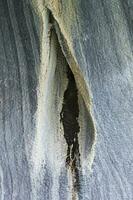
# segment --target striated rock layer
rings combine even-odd
[[[133,58],[132,50],[133,42],[133,18],[132,14],[133,10],[133,4],[131,0],[57,0],[33,0],[33,3],[29,0],[0,0],[0,7],[0,127],[0,200],[7,200],[85,200],[89,199],[96,200],[104,200],[108,199],[115,200],[133,199],[133,169],[132,165],[133,155],[132,151],[133,147]]]

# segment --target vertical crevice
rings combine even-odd
[[[35,169],[36,174],[35,181],[36,182],[39,169],[42,174],[44,169],[44,166],[48,161],[51,169],[52,187],[52,195],[53,193],[52,199],[58,199],[59,197],[58,191],[60,187],[58,180],[62,171],[65,175],[65,179],[66,183],[64,187],[67,187],[65,195],[70,199],[74,200],[79,199],[82,190],[84,170],[90,171],[94,156],[95,138],[95,129],[91,113],[91,101],[88,89],[82,73],[79,66],[75,60],[74,56],[71,52],[67,42],[60,28],[58,23],[50,10],[46,8],[43,14],[43,28],[41,41],[42,45],[41,69],[40,75],[38,103],[37,130],[36,138],[33,153],[33,157],[36,168]],[[40,180],[40,189],[43,185],[42,180]],[[61,185],[64,181],[61,178]]]
[[[60,121],[62,122],[64,131],[64,135],[67,145],[68,145],[66,162],[66,166],[71,166],[72,170],[73,169],[78,165],[79,167],[80,163],[80,155],[79,151],[78,134],[80,131],[80,127],[78,122],[79,112],[78,95],[78,91],[74,75],[68,64],[66,59],[62,51],[61,53],[65,61],[66,64],[67,62],[66,71],[67,75],[68,83],[67,87],[64,93],[62,109],[60,115]],[[49,25],[51,30],[50,31],[54,32],[58,39],[54,26],[54,21],[55,21],[51,12],[49,10]],[[58,45],[60,49],[61,52],[62,50],[58,40],[57,38]]]
[[[78,95],[78,91],[75,80],[74,76],[71,70],[68,65],[67,69],[67,73],[68,83],[67,88],[64,93],[64,97],[63,101],[62,110],[60,115],[61,117],[61,121],[63,125],[64,132],[64,136],[68,147],[67,149],[66,166],[71,169],[73,176],[74,180],[75,180],[73,184],[74,184],[74,188],[77,189],[79,184],[79,177],[80,159],[79,144],[78,139],[78,135],[80,131],[80,127],[78,121],[79,114]]]

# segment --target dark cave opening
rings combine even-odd
[[[64,133],[64,137],[66,141],[67,146],[66,161],[66,167],[71,169],[72,175],[74,190],[79,190],[80,188],[80,183],[79,179],[80,175],[80,157],[79,146],[78,135],[80,131],[80,127],[78,122],[79,112],[78,93],[78,91],[74,75],[68,63],[60,45],[59,40],[57,33],[55,29],[55,22],[57,25],[57,23],[53,17],[52,13],[49,10],[49,19],[50,33],[54,32],[54,33],[57,37],[57,48],[59,48],[61,52],[61,56],[63,53],[63,58],[67,64],[66,69],[67,76],[68,82],[66,90],[65,89],[64,94],[62,108],[60,115],[60,120],[63,126]],[[59,54],[56,59],[60,59]]]
[[[60,115],[62,124],[63,124],[64,134],[65,139],[68,146],[67,152],[66,165],[71,167],[73,169],[77,166],[79,166],[80,157],[79,148],[78,138],[78,134],[80,131],[80,129],[78,121],[79,114],[78,95],[78,90],[77,88],[75,79],[71,69],[70,68],[68,63],[67,65],[67,73],[68,83],[66,91],[64,92],[64,96],[62,108]],[[51,28],[51,31],[54,32],[58,39],[58,35],[56,33],[54,26],[55,19],[54,19],[52,14],[49,10],[49,24]],[[58,40],[59,47],[62,52],[60,45]],[[66,61],[65,55],[64,58]]]
[[[63,105],[61,113],[61,120],[63,125],[64,131],[64,136],[66,140],[68,146],[66,163],[67,165],[71,165],[73,167],[78,164],[77,163],[80,155],[79,153],[78,134],[80,130],[80,128],[78,122],[79,111],[78,98],[78,91],[76,85],[75,79],[73,74],[70,68],[68,67],[67,71],[68,85],[66,91],[64,92],[64,96]]]
[[[74,188],[78,189],[79,187],[79,178],[80,158],[79,147],[78,138],[78,134],[80,131],[80,127],[78,121],[79,114],[78,95],[78,91],[75,80],[74,76],[71,70],[68,65],[67,72],[68,83],[66,91],[64,92],[64,96],[62,110],[60,114],[61,118],[61,123],[62,121],[64,131],[64,135],[67,145],[68,145],[66,162],[66,166],[71,167],[72,172],[74,176],[75,181],[74,182]]]

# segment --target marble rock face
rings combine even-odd
[[[0,0],[0,200],[133,200],[133,0],[33,0]]]

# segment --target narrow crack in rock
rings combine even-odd
[[[68,85],[66,90],[64,93],[64,97],[62,110],[60,115],[61,117],[61,121],[63,125],[64,131],[64,135],[67,145],[68,145],[66,162],[66,166],[70,167],[73,175],[74,181],[74,188],[77,189],[78,189],[79,183],[79,176],[80,160],[79,145],[78,138],[78,134],[80,131],[80,129],[78,121],[79,113],[78,96],[78,92],[74,76],[70,68],[68,66],[67,75],[68,81]]]
[[[37,140],[38,144],[37,148],[42,150],[43,148],[43,153],[39,154],[40,155],[39,160],[37,167],[41,170],[42,163],[45,155],[50,154],[49,158],[50,162],[54,165],[56,162],[60,167],[63,161],[63,169],[65,164],[67,169],[68,186],[70,190],[70,195],[72,200],[79,199],[79,195],[82,189],[82,180],[83,170],[90,170],[93,162],[95,149],[96,138],[96,134],[95,130],[94,121],[91,115],[91,100],[89,94],[88,88],[85,81],[80,69],[73,55],[70,50],[70,46],[69,41],[67,41],[62,32],[58,23],[52,13],[48,8],[45,8],[44,12],[42,15],[42,36],[41,40],[42,46],[42,63],[41,65],[42,73],[40,73],[40,88],[41,92],[44,96],[45,101],[43,101],[39,98],[38,108],[40,105],[41,110],[38,109],[38,114]],[[46,130],[43,134],[43,130],[42,125],[46,111],[51,109],[50,106],[55,104],[56,101],[55,114],[55,119],[50,112],[45,119],[45,124],[43,127],[51,131],[51,135],[48,135]],[[50,141],[53,142],[53,147],[55,148],[49,150],[49,146],[44,148],[43,143],[40,138],[44,138],[44,135],[48,142]],[[57,180],[58,174],[55,172],[53,172],[54,176],[53,194],[58,191]],[[58,158],[53,163],[53,155],[59,151]],[[44,108],[42,113],[42,106],[47,100],[49,108]],[[57,99],[56,92],[53,92],[55,88],[59,92],[59,96],[60,100]],[[56,77],[55,73],[62,72],[59,76]],[[61,131],[58,130],[58,128],[61,124]],[[58,144],[55,144],[55,137],[58,142]],[[47,122],[49,122],[49,127],[47,126]],[[58,118],[57,122],[53,121]],[[50,151],[47,153],[47,149]],[[64,162],[64,156],[65,158],[65,163]],[[46,92],[49,91],[49,94]],[[36,157],[35,162],[36,164]]]
[[[71,70],[68,63],[67,68],[67,75],[68,83],[67,88],[64,93],[64,96],[62,108],[60,115],[60,121],[62,122],[64,131],[64,137],[66,141],[68,148],[67,147],[66,162],[66,166],[68,169],[70,168],[72,175],[73,193],[73,197],[76,195],[75,192],[79,192],[78,191],[80,187],[79,175],[80,163],[80,154],[79,149],[78,134],[80,131],[80,127],[78,121],[79,114],[78,95],[78,91],[75,80],[74,75]],[[49,10],[49,24],[50,32],[52,32],[53,31],[56,35],[56,32],[54,26],[54,21],[55,21],[51,12]],[[58,41],[59,47],[60,45]],[[64,58],[66,60],[65,55]]]

